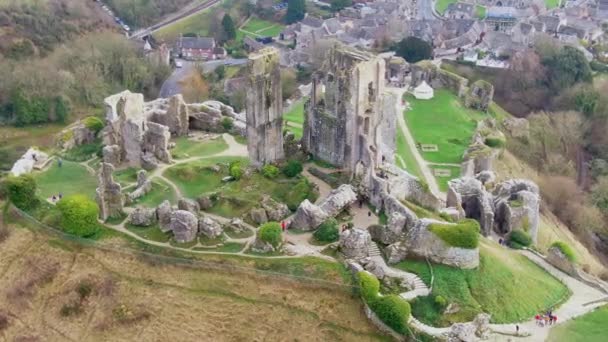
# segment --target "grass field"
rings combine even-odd
[[[284,25],[274,22],[263,20],[255,17],[251,17],[245,24],[237,30],[237,35],[236,40],[241,41],[245,36],[249,36],[253,38],[260,37],[277,37],[281,32],[284,28]]]
[[[426,161],[438,163],[461,163],[463,154],[470,144],[471,138],[476,128],[477,121],[486,116],[481,112],[465,108],[457,96],[445,89],[437,89],[433,100],[419,100],[407,95],[407,100],[413,109],[405,111],[406,122],[414,137],[416,143],[425,144],[435,144],[438,148],[438,152],[421,152]]]
[[[492,315],[492,321],[496,323],[516,322],[530,319],[535,313],[551,308],[565,300],[569,293],[567,287],[526,258],[514,251],[501,247],[494,243],[484,240],[480,246],[481,259],[479,268],[474,270],[463,270],[442,265],[433,265],[435,280],[432,296],[418,298],[412,305],[414,316],[426,323],[445,326],[455,322],[472,320],[476,314],[483,311]],[[426,283],[430,282],[430,273],[425,261],[405,261],[397,265],[397,267],[419,274]],[[457,303],[460,307],[460,311],[450,315],[442,315],[442,309],[437,308],[433,298],[440,294],[450,303]]]
[[[448,181],[455,178],[459,178],[460,176],[461,169],[460,167],[452,166],[431,166],[431,170],[438,169],[445,169],[450,170],[451,174],[448,176],[444,177],[435,175],[435,177],[438,183],[439,188],[442,192],[446,192],[448,189]]]
[[[58,167],[54,161],[49,168],[43,172],[34,174],[38,187],[39,196],[43,198],[48,198],[54,195],[61,193],[65,196],[73,194],[83,194],[92,199],[95,199],[95,190],[97,187],[97,180],[96,176],[88,172],[86,168],[74,162],[63,161],[62,167]]]
[[[560,6],[562,0],[544,0],[545,4],[547,8],[548,9],[552,9],[557,7]]]
[[[245,166],[248,162],[248,159],[235,157],[219,157],[200,160],[194,162],[177,165],[167,169],[163,175],[169,179],[178,186],[181,191],[186,197],[195,198],[205,193],[216,190],[223,185],[222,178],[228,175],[227,173],[217,172],[210,169],[210,167],[219,163],[229,163],[233,161],[241,161]]]
[[[458,0],[437,0],[435,4],[435,8],[436,10],[439,14],[443,14],[446,10],[448,6],[452,3],[456,2]]]
[[[66,126],[62,124],[48,124],[23,127],[0,126],[0,141],[2,141],[0,148],[0,171],[9,171],[15,161],[19,159],[27,150],[30,146],[37,146],[45,151],[47,147],[54,146],[53,142],[55,134],[61,131]]]
[[[303,134],[304,112],[304,102],[307,100],[304,98],[295,103],[292,107],[289,112],[285,113],[283,117],[287,124],[285,128],[293,132],[297,139],[301,138]]]
[[[176,144],[175,148],[171,150],[173,158],[178,159],[184,159],[192,157],[199,157],[208,156],[219,153],[229,148],[228,145],[221,136],[216,139],[203,142],[190,139],[188,137],[184,136],[173,140]]]
[[[168,242],[171,238],[171,232],[164,233],[160,229],[157,224],[153,226],[147,227],[142,227],[136,226],[129,224],[125,224],[125,228],[130,231],[148,240],[160,242]]]
[[[608,306],[604,306],[592,312],[552,328],[547,341],[558,342],[584,341],[585,342],[601,342],[606,341],[608,334]]]
[[[137,172],[140,170],[134,167],[129,167],[120,170],[116,170],[113,174],[114,178],[114,180],[120,183],[123,187],[130,184],[135,183],[137,180]]]
[[[485,6],[477,5],[476,4],[475,12],[475,16],[479,19],[483,19],[487,16],[486,15],[487,10]]]
[[[152,35],[157,39],[163,41],[173,41],[180,37],[181,34],[192,33],[202,36],[209,36],[209,24],[211,20],[211,9],[208,9],[197,14],[176,22],[157,31]]]
[[[409,173],[415,176],[420,178],[422,173],[418,164],[410,148],[407,143],[404,135],[401,129],[397,128],[397,133],[396,141],[397,147],[397,154],[395,157],[395,161],[398,166],[405,170]]]

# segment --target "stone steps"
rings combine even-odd
[[[370,257],[381,256],[381,252],[376,243],[374,242],[372,242],[368,247],[368,254]]]

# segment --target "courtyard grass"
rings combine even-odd
[[[476,5],[475,12],[475,16],[479,19],[481,20],[485,18],[487,10],[485,6],[480,5]]]
[[[123,187],[134,183],[137,181],[137,173],[140,169],[133,167],[128,167],[130,168],[119,169],[121,170],[116,170],[113,174],[114,180],[120,183]]]
[[[35,173],[34,175],[38,188],[38,195],[44,199],[49,198],[60,193],[64,196],[75,194],[81,194],[85,195],[91,199],[95,199],[95,190],[97,187],[97,179],[95,175],[88,172],[85,167],[74,162],[67,161],[63,161],[62,167],[58,167],[57,162],[52,162],[50,167],[44,171]]]
[[[139,205],[152,208],[157,206],[165,200],[169,200],[170,203],[175,204],[177,201],[177,195],[171,186],[161,179],[155,178],[152,181],[152,188],[150,192],[143,196],[137,199],[133,202],[132,206]]]
[[[435,277],[432,296],[417,298],[412,304],[412,314],[423,322],[432,325],[447,326],[454,322],[471,321],[480,311],[491,314],[493,323],[508,323],[524,321],[531,318],[535,314],[556,306],[566,300],[570,293],[567,287],[528,259],[515,251],[505,248],[483,239],[480,248],[480,267],[472,270],[464,270],[443,265],[432,265],[433,271]],[[398,264],[398,268],[418,274],[428,285],[430,281],[430,271],[425,261],[407,260]],[[442,308],[436,307],[435,297],[439,295],[444,297],[448,303],[457,303],[461,310],[453,314],[445,315]]]
[[[446,10],[451,3],[454,3],[458,0],[437,0],[435,4],[435,9],[439,14],[443,15]]]
[[[552,9],[560,6],[562,1],[563,0],[544,0],[545,4],[547,8],[548,9]]]
[[[560,342],[580,341],[591,342],[605,342],[608,335],[608,306],[603,306],[594,311],[581,316],[552,328],[547,341]]]
[[[448,190],[448,181],[449,181],[455,178],[459,178],[460,176],[461,168],[457,166],[430,166],[434,173],[435,168],[436,169],[440,169],[449,170],[450,172],[450,176],[439,176],[434,174],[434,176],[437,181],[440,191],[445,192]]]
[[[291,108],[289,112],[288,112],[283,115],[284,120],[295,123],[299,124],[303,124],[304,122],[304,104],[307,98],[303,98],[295,102]]]
[[[158,224],[148,227],[141,227],[132,225],[128,223],[125,224],[125,228],[130,231],[145,239],[158,242],[170,242],[172,234],[169,232],[166,233],[161,231]]]
[[[421,177],[422,173],[412,151],[406,141],[403,131],[398,127],[397,130],[396,142],[397,148],[397,154],[395,158],[396,165],[405,170],[409,173],[419,178]]]
[[[437,145],[439,151],[431,152],[420,151],[425,160],[436,163],[461,163],[463,155],[470,143],[471,138],[476,128],[477,122],[487,116],[481,112],[466,108],[456,95],[445,89],[439,89],[435,91],[433,100],[418,100],[409,95],[405,97],[412,109],[404,112],[406,122],[417,144],[426,144]]]
[[[234,161],[240,161],[244,167],[248,164],[248,158],[232,157],[218,157],[199,160],[193,162],[180,164],[167,169],[163,175],[174,183],[186,197],[195,198],[202,194],[214,191],[218,189],[223,185],[222,178],[228,176],[228,172],[215,172],[210,168],[218,163],[227,164]]]
[[[228,149],[228,145],[221,136],[215,139],[204,141],[199,141],[191,139],[185,136],[183,136],[174,140],[176,146],[170,151],[174,159],[184,159],[194,157],[204,157],[213,155],[219,153]]]

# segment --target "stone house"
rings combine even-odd
[[[512,32],[512,41],[517,44],[520,44],[524,46],[530,46],[534,41],[536,31],[536,27],[534,25],[527,23],[521,22],[514,26]]]
[[[517,19],[517,13],[516,9],[512,7],[507,7],[493,6],[488,8],[485,20],[486,23],[492,30],[506,32],[510,31],[512,27],[516,25]]]
[[[179,57],[189,60],[211,60],[224,58],[226,54],[225,50],[222,48],[217,46],[214,38],[208,37],[185,37],[181,36],[177,42],[175,48]]]

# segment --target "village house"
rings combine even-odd
[[[444,13],[444,17],[452,19],[469,19],[474,18],[476,5],[472,3],[459,2],[455,2],[448,5],[447,9]]]
[[[179,57],[189,60],[208,60],[221,59],[226,57],[226,51],[221,47],[217,46],[214,38],[206,37],[187,37],[181,36],[176,44],[176,51]]]

